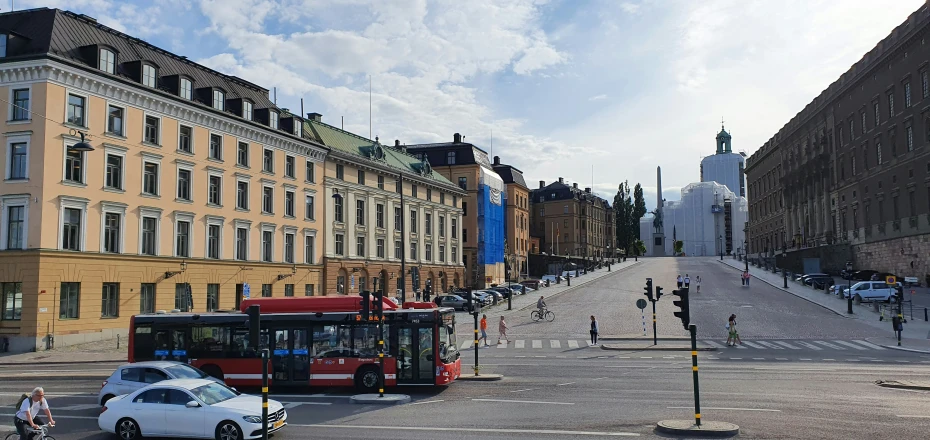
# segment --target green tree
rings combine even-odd
[[[647,212],[647,210],[644,198],[643,191],[641,184],[637,183],[634,188],[633,193],[633,204],[632,211],[633,223],[635,224],[634,233],[634,237],[638,239],[642,239],[639,224],[640,221]]]
[[[683,251],[683,241],[681,240],[676,240],[673,245],[675,254],[680,255]]]
[[[619,185],[618,191],[615,196],[613,205],[615,216],[615,223],[616,239],[618,248],[623,249],[630,253],[632,243],[636,236],[634,230],[638,228],[638,220],[636,223],[636,228],[633,228],[633,205],[629,183],[626,181]]]

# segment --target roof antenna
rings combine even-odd
[[[372,135],[372,84],[371,75],[369,75],[369,101],[370,113],[369,117],[370,121],[369,122],[370,128],[369,139],[371,139]]]
[[[344,130],[344,116],[341,116],[341,129]]]
[[[301,111],[300,114],[301,117],[304,117],[305,113],[304,112],[304,101],[302,97],[300,100]]]

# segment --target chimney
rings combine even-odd
[[[560,184],[564,184],[564,180],[561,176],[560,178],[559,176],[558,181]]]
[[[462,142],[462,138],[461,134],[457,133],[455,133],[454,136],[454,143],[460,143]]]
[[[307,118],[313,121],[320,122],[322,118],[322,114],[314,112],[310,113],[307,113]]]
[[[397,139],[395,139],[395,145],[394,143],[395,148],[400,149],[401,145],[400,141]]]
[[[586,187],[585,190],[586,193],[590,194],[592,190],[592,188],[588,187]]]
[[[493,164],[496,165],[500,165],[500,160],[499,156],[494,156],[493,159]]]
[[[578,189],[578,183],[576,182],[572,184],[572,185],[574,189]]]
[[[545,187],[545,182],[544,180],[540,180],[539,183],[539,188],[541,189]]]

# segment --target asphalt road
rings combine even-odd
[[[505,374],[504,381],[483,383],[460,381],[441,389],[412,388],[389,391],[411,394],[413,403],[394,407],[348,405],[349,390],[309,389],[273,395],[288,407],[290,426],[277,435],[275,439],[366,438],[380,437],[422,439],[558,439],[626,436],[661,438],[652,429],[660,419],[689,419],[693,417],[691,361],[687,352],[615,352],[587,346],[587,322],[591,313],[599,317],[602,334],[643,333],[639,310],[632,305],[642,294],[642,282],[647,275],[668,288],[658,305],[660,333],[673,336],[686,335],[679,322],[672,319],[671,293],[677,273],[701,274],[704,282],[692,308],[701,339],[723,343],[723,323],[730,312],[738,315],[744,342],[770,342],[757,348],[725,348],[699,354],[703,420],[721,420],[741,425],[741,438],[821,438],[828,439],[925,438],[930,429],[930,400],[927,392],[895,390],[877,387],[874,380],[924,380],[930,373],[930,355],[869,347],[858,342],[877,331],[760,283],[742,289],[733,272],[708,259],[647,259],[641,264],[551,299],[548,304],[559,315],[553,323],[521,322],[524,311],[511,311],[512,339],[525,341],[521,349],[513,345],[480,349],[482,371]],[[59,425],[52,432],[58,440],[110,438],[97,430],[94,400],[101,383],[92,375],[108,373],[112,365],[96,364],[84,366],[0,366],[0,417],[9,417],[18,394],[42,383]],[[464,351],[463,364],[473,362],[473,351]]]

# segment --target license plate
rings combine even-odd
[[[272,429],[276,429],[281,427],[284,423],[284,420],[281,420],[274,422],[273,427]]]

